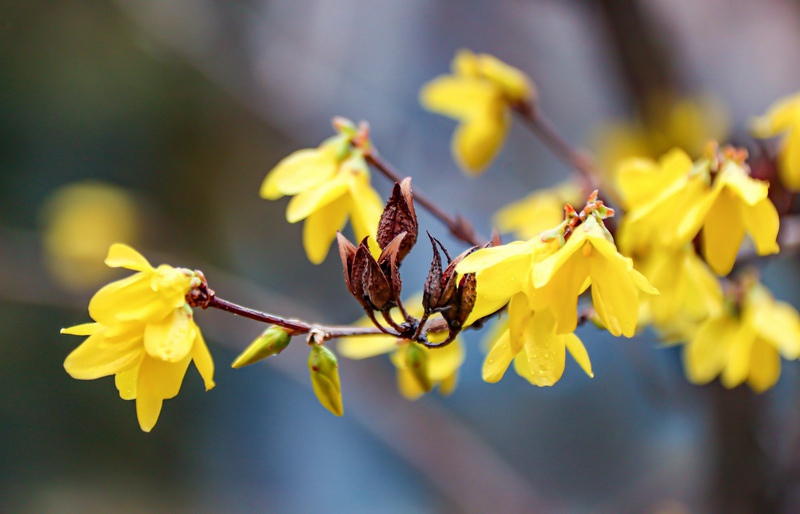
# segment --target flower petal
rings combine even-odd
[[[761,393],[774,386],[780,377],[781,367],[780,356],[774,347],[770,344],[759,338],[757,338],[753,343],[750,361],[750,371],[747,380],[749,386],[757,393]]]
[[[333,145],[329,146],[323,145],[317,149],[305,149],[294,152],[279,162],[269,173],[263,182],[260,191],[260,197],[270,200],[274,200],[286,195],[295,195],[316,188],[333,177],[337,171],[338,163]]]
[[[104,330],[101,329],[87,339],[67,356],[64,363],[64,368],[73,378],[83,380],[90,380],[114,374],[131,366],[141,355],[141,341],[140,337],[133,336],[121,343],[112,345],[105,345]]]
[[[351,211],[350,221],[357,241],[361,241],[365,237],[369,236],[374,239],[376,235],[378,226],[383,209],[383,203],[379,195],[371,185],[368,179],[358,176],[351,178],[348,184],[350,189]]]
[[[685,372],[689,381],[696,384],[705,384],[714,379],[722,370],[725,364],[727,346],[730,339],[736,332],[737,324],[734,319],[724,316],[719,318],[707,320],[698,330],[694,337],[686,345],[683,354]]]
[[[60,331],[61,334],[75,335],[80,336],[89,336],[95,333],[102,328],[103,328],[101,324],[97,323],[87,323],[83,324],[77,325],[71,327],[63,328]]]
[[[319,264],[325,260],[331,245],[336,236],[336,232],[342,229],[346,222],[348,213],[349,197],[340,197],[311,214],[305,221],[303,229],[303,243],[308,259],[315,264]]]
[[[399,342],[397,338],[386,335],[370,335],[368,336],[348,337],[340,339],[337,346],[338,353],[350,359],[361,359],[368,358],[387,353],[398,348]]]
[[[750,236],[755,244],[758,255],[765,255],[778,253],[780,249],[777,243],[780,222],[778,213],[774,205],[768,198],[751,206],[743,206],[742,211],[742,218],[746,231]]]
[[[113,268],[120,267],[137,271],[153,271],[154,269],[150,264],[145,257],[131,247],[127,245],[119,243],[114,243],[109,249],[108,255],[105,260],[106,265]]]
[[[482,372],[482,377],[485,382],[495,383],[501,379],[514,357],[514,354],[511,349],[510,340],[510,331],[506,329],[494,343],[484,361]]]
[[[115,376],[115,385],[119,392],[120,396],[123,400],[132,400],[136,399],[137,395],[138,376],[139,376],[141,360],[144,358],[144,352],[142,352],[141,359],[136,365],[124,371],[119,372]]]
[[[198,326],[196,332],[196,338],[192,350],[192,360],[199,373],[204,381],[205,390],[208,391],[215,387],[214,378],[214,365],[213,360],[200,330]]]
[[[477,174],[484,170],[494,159],[502,147],[510,124],[510,115],[503,106],[501,112],[490,112],[485,115],[465,120],[459,125],[454,133],[451,145],[452,152],[459,166],[466,171]]]
[[[589,377],[594,378],[590,359],[585,347],[581,340],[574,334],[565,334],[564,337],[566,348],[578,364]]]
[[[727,191],[722,191],[706,216],[702,234],[703,248],[704,255],[710,267],[720,276],[728,275],[734,264],[738,250],[744,237],[745,229],[740,210],[740,202]]]
[[[345,176],[339,176],[313,189],[305,191],[292,198],[287,207],[286,218],[289,223],[294,223],[304,219],[340,198],[348,191],[348,184]]]
[[[168,316],[162,322],[147,325],[144,332],[144,347],[148,354],[155,359],[172,363],[183,361],[191,351],[198,331],[197,327],[192,318],[192,314],[189,310],[181,308],[174,310],[172,315]]]
[[[420,102],[425,109],[460,120],[469,120],[480,116],[486,111],[487,106],[497,101],[499,97],[497,89],[488,82],[477,78],[446,76],[441,76],[424,85],[420,92]]]
[[[638,290],[630,273],[631,268],[628,260],[618,254],[609,259],[597,252],[593,252],[590,261],[591,265],[590,272],[592,283],[592,297],[593,305],[603,325],[615,336],[634,337],[638,319]]]
[[[752,329],[745,325],[739,325],[738,329],[731,335],[726,343],[727,348],[726,363],[721,376],[721,383],[727,388],[732,388],[737,386],[745,381],[750,373],[753,345],[756,339],[756,335]]]

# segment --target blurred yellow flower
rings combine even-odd
[[[511,203],[497,212],[494,217],[495,224],[500,231],[505,233],[513,232],[515,236],[522,240],[529,240],[541,232],[557,225],[563,220],[565,203],[575,204],[581,201],[582,190],[574,181],[568,180],[553,187],[537,190],[521,200]]]
[[[265,199],[274,200],[286,195],[293,196],[287,208],[286,217],[291,224],[305,219],[303,231],[303,243],[307,256],[312,263],[319,264],[324,260],[334,239],[350,217],[357,241],[369,235],[374,241],[383,203],[376,191],[371,187],[369,170],[361,150],[352,148],[353,133],[344,132],[323,142],[318,148],[299,150],[280,161],[268,174],[262,184],[260,194]]]
[[[751,178],[747,167],[742,159],[725,155],[720,162],[703,159],[692,165],[685,153],[675,149],[662,159],[659,166],[641,165],[642,161],[630,161],[620,173],[621,185],[630,208],[620,227],[620,245],[626,253],[646,253],[653,246],[675,249],[689,243],[702,229],[703,255],[713,270],[720,275],[726,275],[732,269],[737,253],[746,234],[750,236],[759,255],[778,253],[777,237],[779,226],[778,213],[768,196],[768,183]]]
[[[427,348],[411,341],[399,339],[386,335],[344,337],[339,340],[338,350],[343,356],[353,359],[362,359],[392,352],[391,359],[397,370],[397,381],[398,389],[403,396],[410,400],[416,399],[436,386],[441,394],[448,395],[456,388],[459,369],[465,358],[464,348],[459,337],[451,343],[439,348]],[[422,316],[421,297],[416,297],[407,303],[411,315]],[[448,336],[446,329],[439,332],[428,332],[428,339],[433,343],[441,342]],[[367,326],[372,323],[365,317],[358,321],[356,325]],[[393,312],[397,322],[403,322],[396,308]],[[412,369],[415,365],[419,366],[418,370]]]
[[[119,241],[135,244],[139,236],[139,223],[135,201],[125,189],[109,184],[93,181],[83,181],[67,184],[54,191],[44,203],[41,210],[46,268],[64,288],[79,291],[95,288],[112,277],[113,271],[101,264],[111,243]]]
[[[724,140],[729,130],[729,116],[724,105],[717,99],[709,96],[679,97],[666,93],[652,95],[647,103],[645,116],[640,120],[607,122],[600,125],[594,132],[592,147],[596,149],[601,171],[611,179],[615,175],[618,165],[622,160],[633,157],[646,158],[656,158],[672,148],[680,148],[695,158],[701,155],[710,140]]]
[[[468,50],[459,50],[452,63],[452,74],[441,76],[424,85],[420,93],[420,102],[428,110],[454,118],[460,122],[452,140],[452,153],[461,168],[473,174],[480,173],[491,163],[501,148],[510,124],[510,106],[532,101],[535,95],[534,86],[525,74],[488,54],[474,54]]]
[[[721,375],[721,384],[730,389],[746,381],[753,390],[760,393],[772,387],[779,380],[781,366],[780,356],[793,360],[800,358],[800,318],[796,309],[787,303],[776,301],[765,287],[753,280],[751,284],[744,286],[746,290],[739,294],[740,298],[729,299],[725,309],[715,316],[710,317],[703,323],[684,349],[684,362],[687,378],[693,383],[704,384]]]
[[[763,138],[771,137],[781,134],[786,134],[781,147],[779,157],[779,171],[781,179],[788,189],[794,192],[800,192],[800,92],[791,96],[780,99],[771,106],[763,116],[755,119],[753,125],[753,131],[756,136]]]
[[[163,265],[155,268],[140,254],[127,245],[113,244],[105,261],[109,267],[121,267],[138,272],[130,277],[108,284],[97,292],[90,301],[89,312],[94,322],[62,329],[62,333],[89,337],[67,357],[64,363],[65,370],[75,379],[89,380],[113,374],[121,397],[127,400],[136,400],[137,415],[141,429],[148,433],[157,422],[164,400],[176,396],[190,362],[194,362],[205,383],[206,390],[213,388],[214,365],[210,354],[185,298],[194,282],[200,279],[190,270]]]
[[[647,296],[649,315],[653,324],[665,342],[685,341],[692,336],[700,323],[710,316],[717,316],[722,306],[722,290],[718,279],[705,263],[695,252],[691,245],[687,245],[677,250],[671,251],[665,249],[650,253],[638,263],[638,267],[660,294]]]

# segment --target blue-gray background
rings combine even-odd
[[[491,214],[508,202],[569,174],[523,127],[516,126],[495,165],[481,177],[467,181],[451,161],[448,145],[454,122],[421,110],[416,99],[420,85],[446,70],[458,48],[491,53],[527,71],[538,85],[542,106],[570,140],[583,147],[603,120],[632,115],[631,91],[599,3],[587,1],[468,1],[158,0],[2,1],[0,8],[0,510],[22,512],[454,512],[458,511],[697,512],[707,504],[716,457],[709,391],[685,383],[677,349],[660,349],[651,333],[635,340],[613,339],[588,326],[581,329],[597,378],[589,379],[569,360],[563,380],[551,389],[534,388],[511,372],[497,385],[482,383],[480,337],[468,337],[468,357],[455,394],[407,403],[394,391],[394,371],[387,359],[341,362],[346,416],[336,419],[318,405],[307,382],[304,346],[298,341],[275,363],[232,372],[228,364],[259,330],[258,325],[215,312],[196,313],[217,363],[217,388],[206,394],[193,368],[178,398],[167,401],[155,431],[144,435],[137,426],[133,402],[120,401],[111,380],[76,382],[63,371],[62,360],[80,340],[57,334],[61,327],[88,321],[85,307],[93,291],[67,292],[51,280],[41,264],[40,206],[57,187],[77,180],[97,178],[130,190],[147,214],[140,249],[154,261],[203,269],[220,296],[281,314],[344,324],[360,316],[343,285],[336,253],[320,266],[310,265],[300,250],[301,227],[284,222],[285,201],[265,202],[256,194],[266,171],[292,150],[315,146],[329,134],[332,115],[369,120],[380,152],[447,211],[464,213],[486,235]],[[657,0],[640,3],[646,16],[658,27],[687,93],[713,93],[728,105],[736,135],[777,97],[795,92],[800,84],[800,5],[789,1]],[[797,363],[786,363],[780,385],[757,400],[765,406],[763,424],[797,442]],[[795,263],[787,256],[771,260],[764,273],[778,297],[798,304]],[[431,254],[422,243],[404,266],[405,284],[421,283]],[[432,217],[420,212],[420,222],[457,254],[461,248]],[[374,184],[384,196],[391,186],[378,176]]]

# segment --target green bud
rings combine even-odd
[[[267,357],[279,354],[290,344],[291,337],[286,330],[279,326],[270,326],[243,351],[232,363],[232,367],[237,369],[257,362]]]
[[[336,416],[342,416],[343,409],[337,359],[334,353],[326,347],[316,344],[312,346],[308,361],[308,365],[312,384],[316,395],[320,403]]]
[[[405,354],[406,367],[411,373],[422,390],[426,392],[430,391],[433,385],[428,375],[428,360],[429,356],[426,349],[417,343],[412,342],[408,344]]]

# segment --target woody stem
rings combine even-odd
[[[481,238],[477,235],[469,222],[459,216],[453,217],[443,211],[431,200],[416,188],[414,188],[413,196],[415,202],[423,207],[446,226],[452,235],[462,241],[474,246],[482,246],[484,243]],[[371,151],[365,154],[365,158],[368,163],[392,181],[398,183],[402,182],[403,178],[393,170],[391,166],[380,157],[374,147]]]
[[[536,105],[528,102],[523,102],[512,106],[523,122],[545,145],[557,158],[574,170],[578,172],[584,181],[588,191],[599,189],[604,185],[602,179],[590,157],[573,147],[559,132],[555,126]],[[607,195],[611,191],[606,187],[602,188]]]
[[[206,304],[199,305],[204,308],[211,307],[240,316],[262,322],[280,326],[290,331],[293,335],[310,333],[313,329],[323,333],[323,339],[328,340],[341,337],[373,335],[384,333],[399,337],[400,334],[392,333],[373,327],[331,326],[312,324],[302,320],[287,318],[259,311],[233,303],[215,296],[211,296]]]

